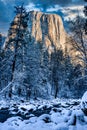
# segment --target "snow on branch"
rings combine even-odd
[[[12,83],[11,81],[5,88],[1,90],[0,94],[4,92],[7,88],[9,88]]]

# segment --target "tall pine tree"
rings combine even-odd
[[[5,87],[10,82],[12,82],[12,84],[10,88],[9,89],[9,94],[11,98],[12,93],[12,89],[15,83],[16,85],[16,86],[20,87],[24,85],[24,81],[26,76],[25,71],[26,66],[25,65],[25,61],[26,57],[25,59],[27,45],[26,38],[25,38],[28,28],[27,30],[28,26],[29,14],[26,10],[23,5],[19,6],[15,6],[15,11],[16,15],[13,21],[11,22],[9,31],[8,32],[8,36],[5,43],[4,48],[4,56],[5,54],[3,61],[3,63],[5,67],[1,66],[3,78],[5,80],[6,78],[6,82],[5,85],[3,80],[3,86]],[[17,88],[18,90],[18,91],[21,89]],[[21,91],[19,92],[19,96]],[[9,73],[8,71],[9,69]]]
[[[86,19],[84,29],[85,27],[85,32],[87,36],[87,3],[84,7],[84,12]],[[87,0],[83,0],[86,2],[87,2]]]

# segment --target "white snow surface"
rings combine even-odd
[[[87,91],[86,91],[83,96],[82,98],[82,102],[83,101],[87,102]]]
[[[83,109],[87,109],[87,90],[83,95],[81,102],[81,108]]]
[[[67,100],[63,99],[47,100],[37,99],[39,100],[33,100],[21,102],[19,101],[15,101],[13,100],[9,102],[10,101],[5,101],[1,100],[0,103],[0,111],[3,108],[9,107],[9,110],[12,111],[14,110],[14,105],[15,103],[17,108],[18,106],[18,111],[23,112],[23,108],[24,110],[24,114],[30,110],[32,109],[34,111],[38,110],[40,111],[45,109],[46,108],[51,108],[51,109],[49,113],[45,113],[46,111],[42,114],[38,116],[35,115],[31,113],[29,119],[24,119],[21,117],[17,116],[9,118],[3,123],[0,123],[0,130],[87,130],[87,116],[85,116],[81,109],[80,105],[80,101],[82,100],[73,100],[71,99]],[[75,120],[76,118],[76,122]]]

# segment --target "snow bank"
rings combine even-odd
[[[4,107],[9,107],[9,110],[14,112],[14,108],[19,110],[17,112],[23,112],[23,110],[25,115],[26,111],[28,115],[29,113],[29,118],[27,118],[27,120],[22,117],[17,116],[7,119],[4,123],[0,123],[0,130],[87,130],[87,117],[82,111],[78,100],[63,100],[57,99],[55,100],[38,100],[26,102],[24,101],[23,103],[19,102],[13,102],[15,101],[7,102],[1,101],[0,104],[1,108]],[[40,111],[41,111],[45,112],[40,114],[42,115],[36,115],[32,113],[32,111],[34,112],[35,111],[40,113]],[[82,98],[81,103],[85,101],[86,97],[85,95],[85,98]],[[51,112],[47,113],[47,109],[51,110],[49,111]],[[33,110],[31,111],[29,110]]]
[[[81,108],[84,109],[84,108],[87,109],[87,91],[86,91],[83,96],[81,102]]]
[[[81,102],[81,108],[83,112],[87,115],[87,90],[83,95]]]

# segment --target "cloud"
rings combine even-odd
[[[28,11],[29,9],[29,11],[32,10],[47,12],[50,12],[48,13],[53,12],[57,12],[60,7],[64,7],[76,5],[77,3],[77,5],[84,4],[84,0],[0,0],[0,23],[3,23],[6,25],[4,26],[3,25],[4,24],[0,24],[0,29],[1,28],[2,28],[1,26],[3,26],[3,28],[5,28],[7,27],[5,26],[9,24],[6,23],[10,23],[12,20],[15,14],[14,13],[14,5],[21,5],[24,1],[24,4]],[[61,13],[60,11],[59,13]],[[62,13],[61,15],[63,15]]]
[[[26,10],[29,11],[35,10],[36,11],[41,11],[44,10],[40,7],[41,8],[35,7],[37,6],[33,3],[28,3],[30,4],[26,6]]]
[[[52,7],[47,8],[47,10],[45,11],[50,12],[57,12],[61,7],[58,5],[53,6],[55,7],[50,6]]]

